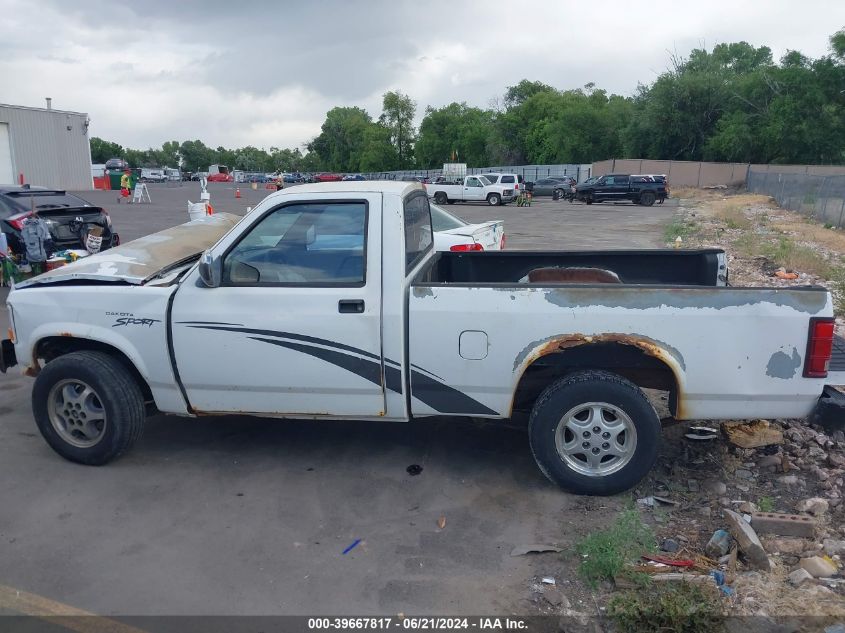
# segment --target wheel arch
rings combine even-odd
[[[63,333],[57,336],[45,336],[37,340],[33,347],[32,354],[32,364],[27,372],[31,375],[36,375],[40,370],[40,359],[50,362],[55,359],[73,352],[84,351],[95,351],[107,354],[115,358],[127,369],[142,391],[145,401],[153,401],[154,399],[149,383],[128,354],[113,344],[94,339],[74,336],[68,333]]]
[[[684,407],[685,369],[683,358],[678,351],[664,343],[643,335],[619,333],[606,333],[594,335],[577,334],[559,335],[532,344],[517,357],[514,374],[517,378],[514,386],[510,409],[510,414],[526,405],[530,407],[545,387],[563,376],[582,370],[604,370],[621,375],[641,388],[668,390],[670,411],[676,419],[685,419]]]

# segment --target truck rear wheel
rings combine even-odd
[[[658,415],[641,390],[635,385],[621,376],[603,371],[590,370],[574,373],[555,382],[544,391],[535,403],[529,422],[529,439],[532,452],[539,467],[548,479],[565,489],[578,494],[609,495],[627,490],[639,482],[649,471],[656,460],[661,429]]]
[[[654,192],[646,191],[641,194],[640,199],[640,204],[644,206],[652,206],[656,199]]]
[[[133,376],[119,360],[103,352],[82,351],[70,353],[48,363],[37,376],[32,395],[33,414],[40,432],[49,445],[61,456],[71,461],[89,465],[102,465],[127,451],[141,436],[146,415],[143,395]]]
[[[448,198],[446,192],[437,192],[434,196],[434,200],[436,204],[442,205],[448,203]]]
[[[501,196],[497,193],[490,193],[487,197],[488,204],[491,206],[497,206],[501,204]]]

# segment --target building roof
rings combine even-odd
[[[88,116],[88,113],[55,109],[55,108],[48,109],[44,107],[37,107],[23,106],[0,103],[0,108],[10,108],[22,110],[39,111],[61,114],[65,114],[81,116]]]

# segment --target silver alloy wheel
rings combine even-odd
[[[89,448],[97,444],[104,436],[107,422],[105,410],[97,393],[87,384],[77,379],[68,379],[57,382],[51,389],[48,396],[48,413],[53,428],[64,441],[73,446],[80,448]]]
[[[555,431],[555,445],[559,456],[571,469],[581,474],[592,477],[603,477],[618,471],[628,463],[635,453],[637,442],[636,428],[630,417],[621,409],[608,403],[598,402],[581,403],[566,412],[562,417]]]

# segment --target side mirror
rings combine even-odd
[[[201,256],[198,268],[199,274],[202,281],[205,286],[211,288],[220,287],[222,276],[222,267],[220,257],[213,257],[209,251],[205,251]]]

